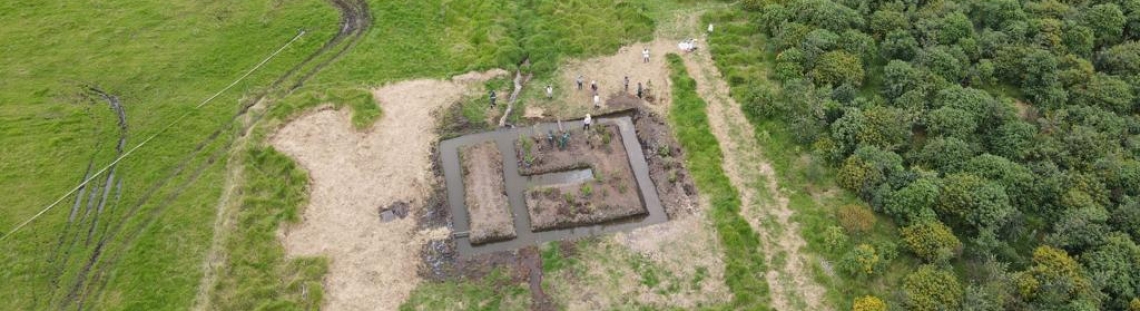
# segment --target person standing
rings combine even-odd
[[[645,48],[642,53],[644,63],[649,63],[650,61],[650,52],[648,48]]]
[[[714,27],[712,23],[710,23],[707,28],[707,32],[710,34],[714,31]]]
[[[577,88],[579,91],[582,90],[583,86],[583,77],[582,75],[578,75],[577,80],[576,78]]]
[[[490,108],[493,109],[496,107],[496,102],[497,96],[495,91],[493,90],[491,90],[489,95],[490,103]]]
[[[594,96],[598,94],[598,87],[596,81],[597,80],[592,80],[591,83],[591,88],[593,92]]]
[[[546,88],[546,93],[548,100],[553,98],[553,89],[551,85],[548,85]]]
[[[585,130],[589,130],[592,123],[592,119],[590,114],[586,114],[586,115],[583,121],[584,127]]]
[[[638,81],[636,96],[640,99],[644,98],[643,97],[643,88],[641,83],[639,82]]]
[[[629,78],[630,77],[626,76],[624,78],[624,90],[627,94],[629,90]]]
[[[593,96],[593,100],[594,108],[600,108],[600,96],[596,94]]]

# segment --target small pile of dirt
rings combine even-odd
[[[643,103],[641,99],[637,98],[635,95],[627,94],[615,94],[606,101],[606,107],[610,110],[614,110],[614,111],[640,107]]]
[[[522,263],[523,259],[518,250],[497,252],[467,256],[459,256],[458,249],[454,238],[448,238],[440,240],[433,240],[421,245],[420,258],[424,264],[419,271],[421,277],[431,281],[442,282],[458,280],[477,280],[485,277],[496,269],[502,269],[510,278],[509,284],[516,284],[527,282],[528,278]]]
[[[663,205],[670,219],[677,219],[679,215],[695,213],[698,208],[698,196],[696,187],[687,169],[683,164],[685,153],[676,140],[668,126],[660,116],[652,112],[640,110],[633,118],[638,138],[648,165],[651,180],[653,181]]]
[[[630,167],[628,157],[617,128],[611,124],[587,130],[571,130],[571,137],[579,137],[571,141],[564,150],[551,146],[547,136],[535,136],[524,138],[515,144],[522,156],[524,168],[532,173],[549,173],[577,167],[586,166],[593,170],[596,179],[579,184],[566,184],[530,189],[525,197],[533,231],[539,231],[566,228],[599,223],[645,214],[647,211],[637,192],[638,188]]]
[[[381,222],[387,222],[399,219],[403,219],[408,215],[409,209],[409,204],[404,201],[399,201],[392,204],[387,207],[382,207],[379,214],[380,216]]]
[[[502,157],[495,142],[491,141],[472,146],[462,147],[459,153],[462,165],[465,189],[465,200],[470,222],[470,240],[472,244],[481,244],[512,239],[516,237],[512,215],[504,188]]]

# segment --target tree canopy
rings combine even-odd
[[[993,259],[1011,262],[991,274],[1009,275],[999,282],[971,277],[965,287],[954,270],[925,266],[901,280],[904,298],[897,300],[911,310],[967,309],[972,310],[1026,309],[1127,310],[1140,293],[1136,254],[1140,228],[1140,0],[1055,1],[979,0],[914,1],[789,0],[755,9],[757,28],[771,36],[768,48],[776,54],[771,74],[783,86],[779,109],[763,116],[786,123],[795,137],[836,169],[836,184],[859,195],[875,212],[883,213],[897,225],[899,244],[923,262],[971,269]],[[853,262],[867,262],[877,244],[846,252]],[[862,230],[853,222],[844,225],[850,233]]]

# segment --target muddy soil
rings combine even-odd
[[[596,163],[609,161],[626,163],[624,171],[629,171],[628,158],[624,148],[617,128],[610,125],[595,125],[589,132],[583,128],[570,129],[568,142],[564,149],[557,146],[559,133],[554,132],[554,141],[549,140],[551,133],[534,133],[531,137],[521,138],[515,142],[515,149],[518,153],[520,175],[527,176],[546,174],[593,167]],[[621,169],[616,165],[611,165],[613,169]],[[595,168],[595,176],[600,173]]]
[[[516,236],[513,220],[513,215],[508,204],[504,186],[502,166],[502,156],[494,141],[471,146],[463,147],[460,151],[460,157],[463,167],[466,205],[468,209],[471,229],[470,239],[473,244],[481,244],[512,239]]]
[[[520,170],[532,174],[542,174],[563,171],[570,169],[590,168],[594,174],[594,180],[579,184],[564,184],[530,189],[525,197],[533,231],[543,231],[605,222],[648,213],[637,192],[638,188],[629,164],[629,159],[617,128],[611,125],[596,125],[589,130],[577,129],[570,131],[570,141],[565,150],[552,145],[546,135],[540,135],[523,138],[515,143],[522,160]]]
[[[662,203],[670,219],[674,219],[697,212],[699,199],[696,187],[687,169],[683,163],[686,153],[680,146],[663,117],[654,112],[647,110],[639,110],[633,118],[639,141],[646,159],[650,174]]]

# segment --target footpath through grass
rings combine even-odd
[[[760,253],[758,235],[741,215],[739,193],[731,184],[722,167],[723,155],[716,138],[710,131],[706,109],[707,104],[696,92],[696,81],[689,76],[681,58],[675,54],[667,54],[671,73],[673,102],[669,116],[681,144],[687,152],[685,163],[702,195],[712,204],[711,217],[716,227],[719,238],[724,247],[726,264],[725,280],[734,295],[733,305],[734,309],[753,310],[768,310],[768,285],[765,278],[766,266],[763,257]]]
[[[737,8],[709,13],[703,17],[704,22],[717,24],[717,30],[710,39],[710,51],[717,66],[729,82],[732,96],[741,103],[746,117],[755,127],[754,137],[764,148],[764,157],[771,162],[784,189],[789,200],[789,206],[795,213],[792,219],[801,225],[801,232],[808,245],[808,250],[825,258],[828,264],[812,263],[816,281],[828,288],[828,300],[839,310],[850,309],[854,298],[869,295],[881,295],[895,290],[885,284],[899,284],[902,277],[920,264],[912,255],[899,251],[897,226],[889,219],[877,214],[869,231],[853,235],[842,227],[836,211],[842,206],[864,204],[855,195],[838,187],[834,181],[835,171],[794,141],[786,121],[763,117],[767,101],[781,100],[780,87],[776,81],[769,79],[769,68],[774,68],[775,56],[767,44],[767,40],[754,24],[754,16]],[[839,271],[838,265],[849,251],[861,244],[872,245],[887,264],[879,266],[871,276],[854,276]]]

